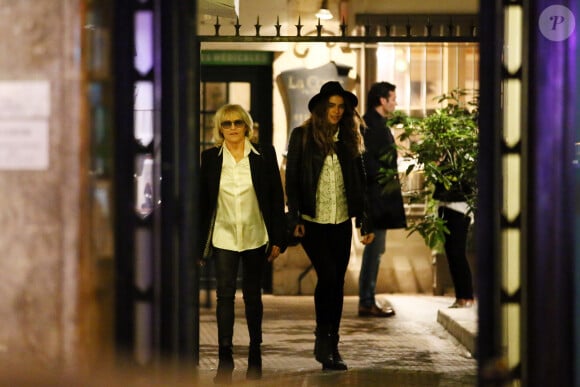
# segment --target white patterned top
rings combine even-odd
[[[314,222],[324,224],[339,224],[349,219],[345,187],[341,168],[339,160],[336,154],[330,154],[325,159],[318,183],[316,198],[316,215],[314,218],[304,214],[302,216],[303,219]]]

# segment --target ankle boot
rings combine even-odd
[[[333,363],[332,350],[332,343],[331,339],[330,331],[329,327],[319,326],[316,330],[315,335],[316,335],[314,351],[315,355],[315,359],[323,365],[323,369],[330,369]]]
[[[253,380],[262,379],[262,366],[261,349],[259,344],[255,345],[254,344],[250,344],[248,355],[248,368],[246,374],[246,379]]]
[[[219,362],[216,376],[214,378],[214,384],[230,384],[232,381],[232,375],[234,367],[233,355],[232,346],[219,346]]]
[[[336,370],[347,370],[348,368],[346,364],[341,357],[341,356],[338,350],[339,335],[337,334],[333,334],[331,335],[332,339],[332,345],[333,343],[332,353],[332,360],[333,358],[332,367],[329,369]]]

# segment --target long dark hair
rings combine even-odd
[[[325,155],[335,151],[335,144],[334,137],[336,128],[328,122],[327,118],[328,104],[329,97],[314,106],[312,110],[310,118],[303,123],[305,140],[310,138],[321,151]],[[358,115],[355,112],[348,99],[344,97],[345,109],[343,115],[338,124],[340,132],[340,139],[344,142],[352,157],[359,157],[365,149],[359,129]]]

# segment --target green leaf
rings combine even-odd
[[[445,235],[449,233],[444,221],[437,216],[437,203],[432,197],[433,187],[438,183],[449,189],[467,187],[475,187],[468,197],[467,202],[471,212],[476,208],[477,191],[476,186],[477,179],[478,141],[478,92],[461,89],[454,89],[435,98],[442,106],[425,117],[409,117],[403,112],[396,111],[388,122],[388,126],[396,126],[403,130],[399,140],[409,144],[407,149],[399,149],[406,157],[411,157],[413,161],[404,173],[408,176],[413,170],[423,169],[425,177],[426,189],[420,193],[414,193],[409,200],[428,203],[424,216],[411,219],[408,223],[409,234],[418,233],[422,236],[427,246],[433,249],[441,249],[445,239]],[[380,172],[380,181],[385,190],[395,189],[393,182],[399,171],[382,168]]]

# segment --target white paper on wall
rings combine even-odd
[[[0,169],[9,170],[43,170],[48,168],[48,155],[49,151],[48,142],[48,120],[29,120],[0,120]]]
[[[0,81],[0,170],[43,170],[48,168],[49,162],[49,121],[51,105],[50,100],[50,83],[46,81]]]

